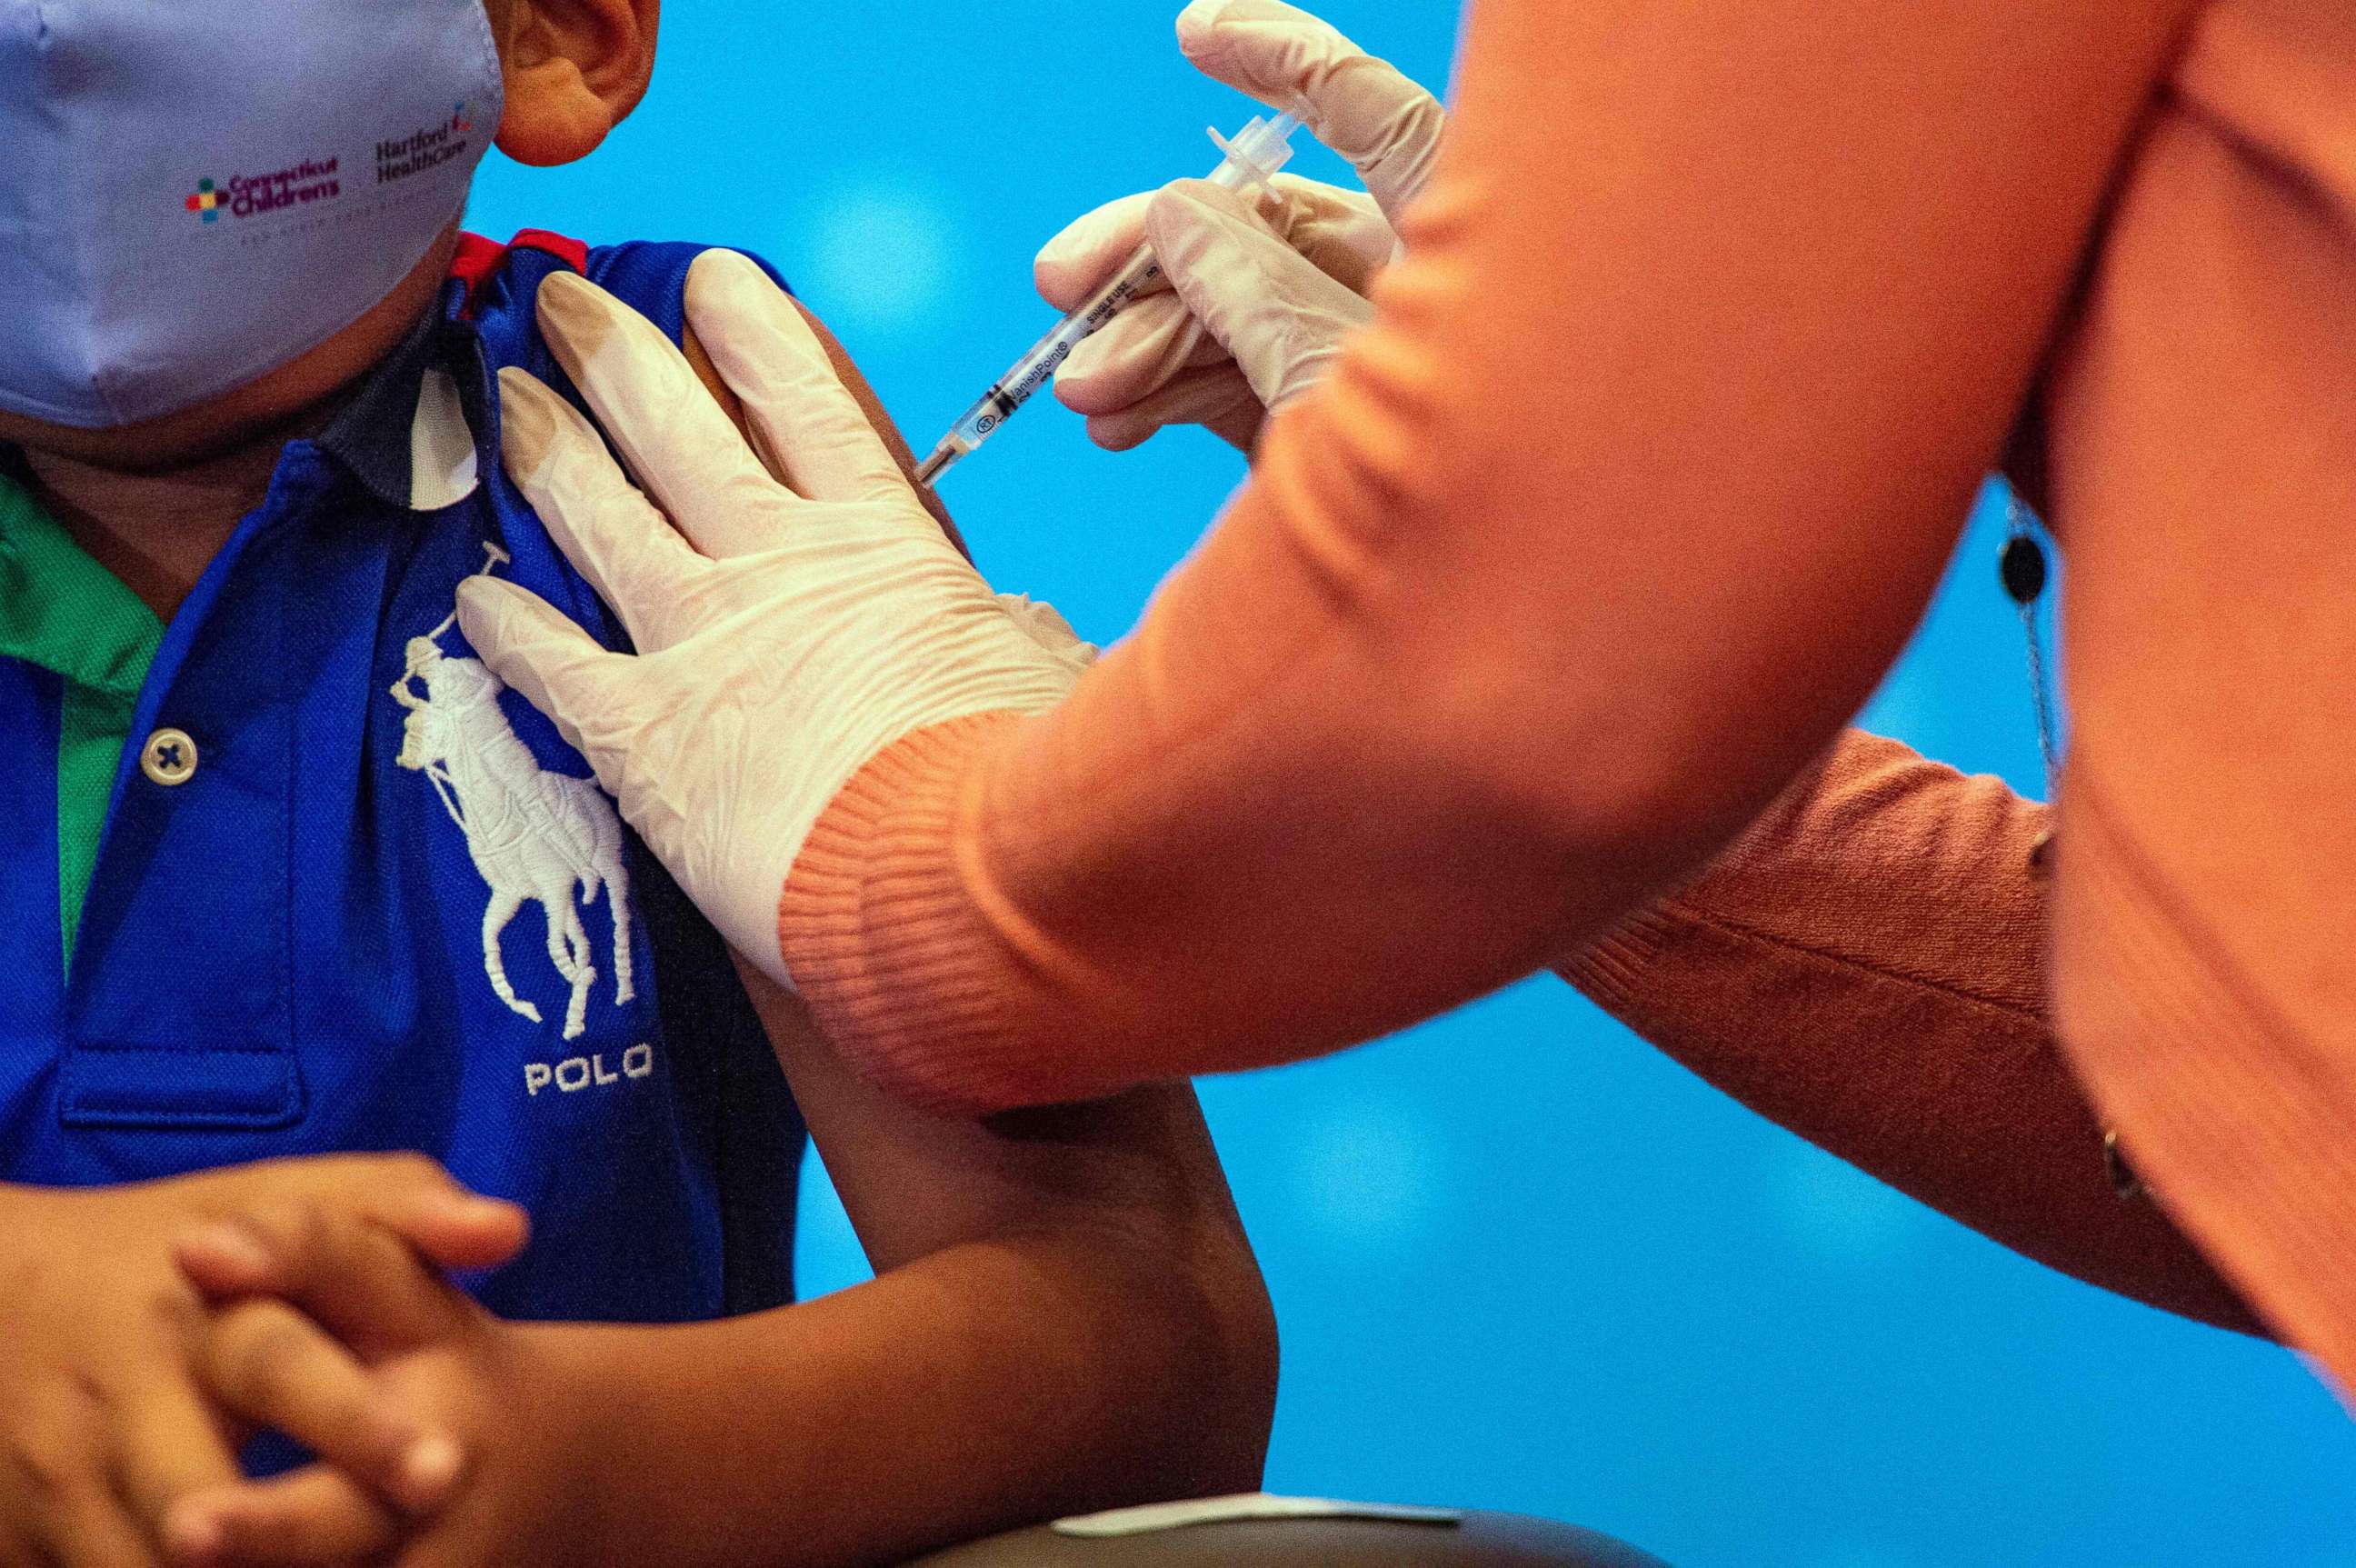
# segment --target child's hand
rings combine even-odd
[[[323,1213],[366,1215],[454,1267],[501,1262],[520,1244],[521,1220],[511,1208],[472,1197],[429,1161],[339,1157],[256,1165],[171,1181],[81,1193],[0,1186],[0,1563],[150,1565],[155,1531],[177,1498],[234,1479],[241,1425],[206,1396],[195,1362],[205,1309],[174,1265],[174,1240],[187,1230],[262,1204],[303,1203]],[[434,1434],[390,1412],[369,1430],[357,1470],[382,1496],[422,1508],[443,1500],[431,1475],[412,1473],[412,1453]]]
[[[539,1352],[545,1340],[490,1316],[444,1280],[399,1238],[359,1216],[315,1208],[265,1211],[186,1239],[179,1251],[185,1274],[217,1306],[197,1358],[207,1394],[241,1420],[294,1439],[318,1457],[310,1467],[264,1482],[227,1484],[182,1498],[163,1530],[173,1568],[265,1568],[351,1562],[515,1568],[584,1562],[582,1511],[567,1489],[588,1438],[573,1436],[554,1369]],[[449,1434],[453,1495],[432,1517],[391,1508],[367,1481],[374,1432],[391,1422]]]

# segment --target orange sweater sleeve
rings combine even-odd
[[[2119,1197],[2104,1151],[2104,1136],[2052,1035],[2050,995],[2050,814],[1989,778],[1965,778],[1890,741],[1851,731],[1697,880],[1558,963],[1558,972],[1629,1026],[1716,1087],[1846,1160],[2012,1249],[2087,1281],[2169,1310],[2249,1332],[2255,1326],[2245,1307],[2151,1201]]]
[[[1450,147],[1364,331],[1327,382],[1274,421],[1251,483],[1122,644],[1052,714],[968,719],[910,737],[873,760],[824,814],[792,870],[779,910],[784,956],[832,1037],[902,1093],[967,1111],[1103,1093],[1148,1079],[1296,1058],[1398,1027],[1533,971],[1689,875],[1719,851],[1829,744],[1901,647],[2019,409],[2088,248],[2104,194],[2161,76],[2190,0],[2011,0],[1995,5],[1826,7],[1817,0],[1482,0],[1472,8]]]

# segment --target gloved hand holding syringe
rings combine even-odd
[[[953,427],[917,471],[918,483],[930,487],[958,461],[976,449],[1051,380],[1071,352],[1162,276],[1150,246],[1142,246],[1098,291],[1070,314],[1023,357]],[[1210,133],[1226,156],[1221,166],[1209,177],[1212,183],[1230,190],[1249,191],[1267,185],[1292,158],[1291,137],[1303,122],[1286,113],[1272,119],[1256,118],[1232,139]]]

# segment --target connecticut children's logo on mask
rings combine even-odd
[[[323,160],[310,159],[264,175],[234,177],[224,187],[209,177],[198,181],[195,191],[186,199],[185,209],[209,226],[220,222],[224,215],[244,219],[336,199],[342,192],[339,158],[329,157]]]
[[[379,141],[376,147],[377,182],[380,186],[394,183],[433,170],[466,154],[470,147],[474,123],[467,102],[455,103],[452,116],[444,123],[400,138]]]

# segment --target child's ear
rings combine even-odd
[[[587,156],[637,106],[648,88],[655,59],[660,0],[489,0],[488,10],[498,42],[505,81],[506,107],[497,141],[499,148],[520,163],[546,167]]]

